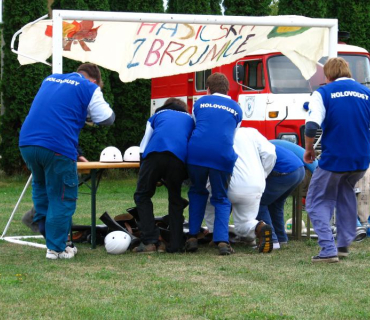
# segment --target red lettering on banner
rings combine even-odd
[[[144,64],[147,66],[151,66],[157,63],[160,57],[160,55],[159,50],[163,47],[164,43],[164,41],[160,39],[155,39],[153,42],[151,47],[149,51]],[[149,62],[149,60],[152,54],[153,54],[157,57],[156,58],[154,62]],[[159,48],[154,49],[154,48],[157,42],[158,43],[160,44]]]
[[[183,44],[171,41],[168,45],[164,52],[162,56],[159,64],[161,65],[163,60],[164,56],[167,55],[170,57],[171,61],[171,63],[173,62],[174,58],[170,53],[171,52],[175,52],[181,50],[185,45]],[[170,51],[170,47],[173,45],[178,45],[179,47],[175,49],[171,50]]]
[[[153,32],[155,28],[158,24],[159,23],[141,23],[141,24],[137,33],[137,35],[139,35],[142,28],[142,27],[151,26],[151,28],[149,32],[149,34]]]

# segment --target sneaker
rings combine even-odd
[[[260,253],[268,253],[272,251],[273,249],[272,233],[272,229],[271,226],[260,220],[256,226],[255,231],[256,236],[259,240],[258,249]]]
[[[165,253],[166,251],[166,245],[161,241],[159,241],[157,245],[157,252],[160,253]]]
[[[73,249],[75,248],[67,247],[66,248],[63,252],[59,253],[58,258],[61,259],[70,259],[74,257],[75,256],[75,250],[76,252],[77,254],[77,247],[76,250]]]
[[[73,254],[76,255],[78,251],[76,245],[75,247],[72,243],[72,245],[66,247],[65,251],[71,252],[75,253]]]
[[[234,253],[234,251],[230,245],[229,243],[224,242],[220,242],[219,244],[218,242],[218,246],[219,254],[222,255],[229,255],[233,253]]]
[[[198,240],[194,237],[192,237],[188,239],[185,244],[185,251],[188,252],[196,252],[198,249]]]
[[[277,250],[281,248],[279,247],[281,247],[279,242],[273,242],[273,250]]]
[[[349,251],[348,247],[339,247],[337,248],[338,250],[338,257],[347,257],[349,255]]]
[[[47,249],[47,251],[46,258],[49,259],[53,260],[60,259],[70,259],[74,257],[74,251],[71,247],[67,247],[64,252],[57,252],[53,250],[49,249]]]
[[[59,253],[53,250],[47,249],[46,258],[49,259],[54,260],[58,259],[58,257]]]
[[[312,257],[311,260],[314,263],[318,263],[322,262],[327,263],[334,263],[339,262],[338,256],[335,256],[321,257],[317,255]]]
[[[152,244],[145,245],[145,244],[141,242],[139,246],[134,248],[132,251],[132,252],[137,253],[152,253],[157,252],[157,250],[156,245],[152,243]]]

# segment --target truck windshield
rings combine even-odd
[[[322,65],[318,64],[316,73],[308,80],[304,79],[299,70],[288,58],[282,55],[268,58],[267,66],[270,86],[272,93],[311,93],[321,86],[325,84],[325,78],[322,66],[328,58],[323,58],[318,62]],[[353,78],[357,81],[369,87],[370,87],[370,64],[367,56],[356,54],[339,54],[349,63]]]

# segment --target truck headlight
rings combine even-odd
[[[278,135],[278,139],[279,139],[287,141],[297,144],[298,144],[298,135],[294,133],[281,133]]]

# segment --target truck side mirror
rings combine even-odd
[[[234,81],[239,82],[244,80],[244,69],[242,65],[240,65],[236,64],[233,68],[233,77]]]

